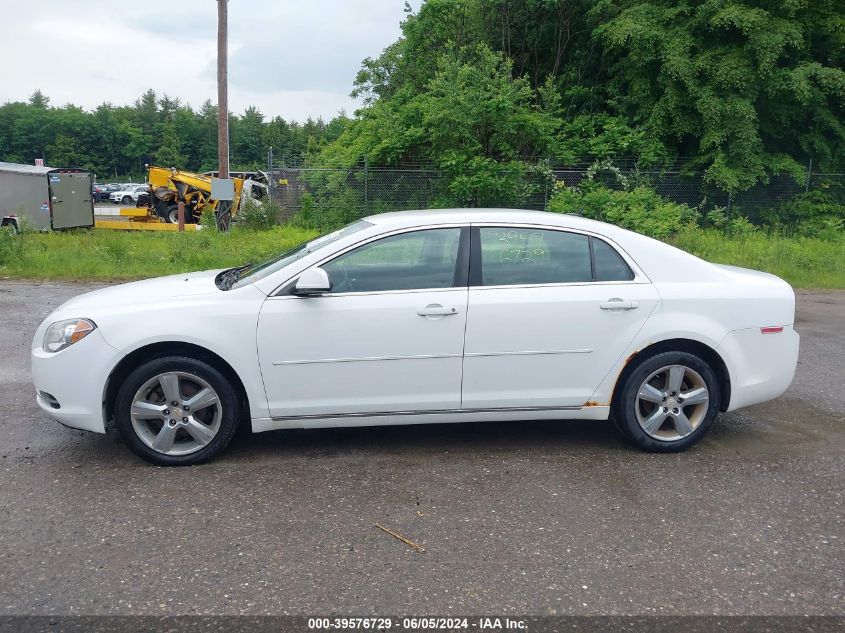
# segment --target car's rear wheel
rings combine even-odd
[[[132,451],[142,458],[155,464],[173,466],[197,464],[211,459],[227,446],[237,429],[240,413],[239,400],[235,390],[225,376],[214,367],[200,360],[183,356],[155,358],[135,369],[126,379],[118,392],[115,414],[116,425],[122,437]]]
[[[641,360],[625,377],[613,405],[612,413],[614,421],[626,437],[642,449],[655,452],[671,452],[685,450],[699,441],[708,431],[718,414],[720,398],[718,379],[714,371],[704,360],[693,354],[679,351],[661,353]]]

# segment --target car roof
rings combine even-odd
[[[407,226],[417,226],[442,223],[486,223],[493,222],[547,225],[608,234],[614,234],[622,230],[617,226],[575,215],[542,211],[495,208],[452,208],[448,209],[415,210],[384,213],[363,218],[374,225]]]
[[[711,279],[724,276],[714,265],[666,243],[615,225],[570,214],[514,209],[490,208],[458,209],[443,209],[394,212],[370,216],[364,219],[374,225],[383,229],[419,227],[441,224],[497,223],[508,224],[542,225],[587,232],[608,238],[624,250],[652,281],[683,281],[693,279]]]

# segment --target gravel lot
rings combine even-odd
[[[240,437],[225,455],[209,465],[182,469],[155,468],[136,460],[114,435],[100,436],[62,428],[35,406],[27,353],[35,326],[60,302],[92,286],[0,282],[0,306],[6,324],[0,352],[0,614],[469,614],[845,614],[845,530],[842,525],[845,471],[845,293],[799,293],[798,329],[802,336],[801,360],[794,386],[778,401],[723,416],[709,437],[693,450],[681,455],[650,455],[626,447],[609,424],[593,422],[483,424],[284,432]],[[373,526],[378,522],[425,546],[419,554]]]

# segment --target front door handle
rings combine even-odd
[[[613,311],[620,310],[631,310],[639,307],[639,303],[636,301],[626,301],[619,298],[613,298],[599,304],[599,307],[604,310],[609,310]]]
[[[455,307],[445,307],[440,304],[430,304],[416,311],[418,315],[426,317],[433,316],[445,316],[456,315],[460,311]]]

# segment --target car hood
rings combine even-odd
[[[56,312],[74,311],[73,317],[84,317],[93,315],[95,310],[129,305],[136,306],[143,303],[160,301],[177,297],[181,298],[221,292],[215,285],[215,277],[222,269],[204,271],[166,276],[112,286],[83,294],[71,299],[60,306]]]

